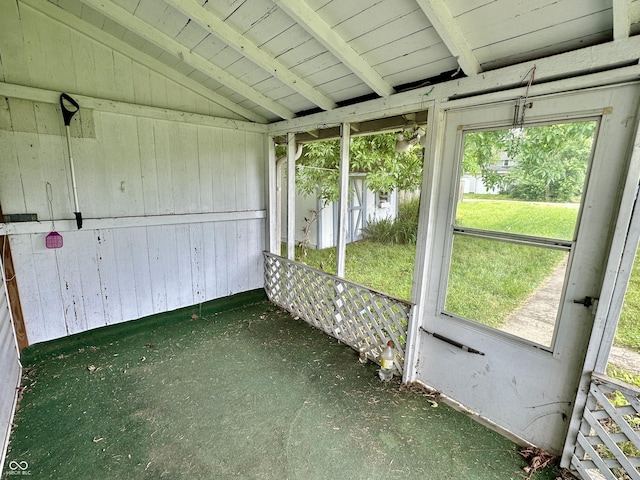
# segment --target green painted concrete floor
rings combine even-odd
[[[435,408],[417,388],[400,387],[399,382],[382,383],[377,379],[377,365],[359,363],[356,352],[265,301],[262,292],[224,302],[214,302],[29,347],[23,354],[25,388],[16,416],[2,478],[16,478],[8,466],[11,461],[27,462],[29,478],[78,479],[324,479],[519,479],[528,477],[522,469],[526,464],[515,444],[440,402]],[[537,480],[556,478],[555,472],[550,467],[530,477]]]

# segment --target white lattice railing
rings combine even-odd
[[[393,343],[397,353],[395,361],[397,371],[402,375],[408,322],[412,307],[411,303],[380,293],[363,286],[265,251],[265,290],[270,301],[355,349],[362,355],[377,363],[382,350],[390,339]]]
[[[594,374],[592,380],[574,455],[572,459],[572,465],[584,479],[601,480],[599,479],[615,480],[640,479],[640,435],[640,410],[639,391],[628,385]]]

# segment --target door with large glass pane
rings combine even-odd
[[[435,249],[443,255],[430,255],[430,287],[423,317],[421,351],[417,377],[513,433],[544,448],[560,452],[566,432],[602,282],[604,266],[628,159],[628,144],[638,100],[636,86],[625,86],[527,99],[446,111],[441,162],[438,166],[439,204],[431,227],[436,234]],[[469,186],[474,184],[482,194],[474,194]]]

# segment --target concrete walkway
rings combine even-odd
[[[551,275],[544,280],[542,284],[521,307],[512,313],[501,330],[547,346],[551,345],[555,324],[557,308],[559,304],[563,286],[566,267],[566,258],[556,266]],[[640,353],[627,348],[613,346],[608,362],[627,371],[640,375]]]

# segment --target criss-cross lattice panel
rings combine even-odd
[[[395,364],[397,371],[401,374],[403,369],[408,320],[411,312],[412,304],[380,293],[363,286],[279,256],[265,252],[265,290],[270,301],[357,350],[360,354],[377,363],[383,348],[390,339],[393,343],[396,353]]]
[[[640,435],[640,403],[639,399],[640,391],[626,384],[612,380],[606,377],[594,374],[592,380],[574,455],[572,459],[572,465],[584,479],[601,480],[599,479],[616,480],[640,479]]]

